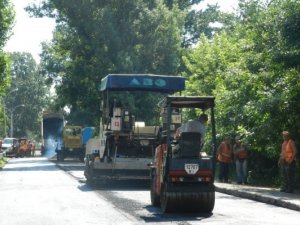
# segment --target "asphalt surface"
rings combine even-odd
[[[69,176],[55,165],[44,158],[19,159],[10,160],[0,173],[0,225],[78,225],[87,224],[91,225],[106,224],[134,224],[135,219],[120,210],[86,186],[82,187],[78,185],[78,181]]]
[[[293,210],[300,211],[300,190],[295,190],[294,193],[290,193],[280,192],[278,188],[264,187],[260,187],[249,185],[239,185],[235,183],[225,183],[215,182],[216,191],[218,192],[235,196],[265,203],[285,208]],[[84,164],[70,160],[62,164],[58,164],[61,168],[67,171],[76,178],[84,182],[86,182],[82,172],[84,168]]]
[[[22,159],[11,159],[0,173],[0,225],[16,225],[20,224],[41,225],[56,225],[66,224],[70,225],[101,224],[163,224],[190,225],[211,224],[216,225],[223,224],[227,225],[236,224],[266,225],[299,224],[299,212],[288,209],[287,204],[282,207],[273,206],[277,202],[291,201],[295,205],[300,202],[298,193],[294,194],[281,193],[276,189],[261,188],[243,185],[216,183],[216,203],[213,213],[208,215],[202,214],[163,214],[159,207],[153,207],[150,202],[149,189],[149,182],[113,181],[103,182],[90,186],[86,184],[83,174],[84,164],[76,160],[70,160],[57,164],[55,160],[49,161],[44,158],[30,158]],[[277,199],[267,204],[263,203],[267,197]],[[242,198],[238,197],[241,193],[249,195]],[[231,192],[231,195],[218,192]]]

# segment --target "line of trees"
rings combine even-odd
[[[19,52],[11,53],[4,53],[3,48],[12,34],[12,28],[14,24],[15,13],[12,5],[9,0],[0,0],[0,138],[2,138],[10,135],[11,120],[11,116],[13,116],[14,137],[26,137],[36,139],[40,137],[40,116],[42,109],[46,106],[49,101],[49,85],[47,86],[44,78],[39,71],[39,66],[38,66],[30,53],[23,53]]]
[[[9,0],[0,0],[0,115],[4,115],[4,103],[5,90],[9,87],[11,78],[10,74],[9,63],[8,57],[3,50],[3,48],[9,37],[11,33],[12,26],[14,21],[14,14],[13,7],[10,3]],[[0,125],[1,129],[3,126],[3,129],[0,130],[0,134],[4,134],[4,123],[5,124],[4,120],[5,116],[0,116]]]

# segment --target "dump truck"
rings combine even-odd
[[[160,206],[164,213],[183,211],[192,212],[211,213],[214,207],[215,201],[215,189],[214,184],[216,145],[214,110],[215,105],[213,96],[201,97],[185,97],[167,96],[161,104],[163,111],[163,128],[161,133],[160,142],[156,149],[155,156],[150,168],[151,185],[150,192],[151,202],[153,206]],[[174,111],[177,116],[182,109],[198,109],[203,111],[210,110],[210,117],[211,139],[209,143],[211,143],[210,155],[202,151],[201,134],[196,132],[188,132],[182,133],[181,137],[178,141],[174,137],[174,133],[178,125],[174,119]],[[179,148],[174,147],[179,144]]]
[[[129,108],[124,105],[118,105],[112,98],[113,92],[133,92],[137,91],[144,92],[155,92],[167,95],[184,90],[185,86],[185,78],[177,76],[156,75],[148,74],[109,74],[101,80],[100,90],[102,94],[100,127],[99,130],[99,137],[91,139],[87,142],[85,156],[85,167],[84,174],[88,183],[92,183],[96,179],[145,179],[149,180],[149,165],[153,158],[155,149],[158,143],[158,135],[160,128],[158,125],[146,125],[141,121],[135,121],[137,117],[133,115]]]
[[[42,140],[41,153],[44,156],[51,157],[55,156],[55,150],[57,146],[57,142],[62,143],[62,133],[64,125],[64,117],[63,113],[59,112],[43,112],[43,115],[41,127]]]
[[[57,154],[57,161],[64,161],[65,158],[70,156],[71,157],[78,157],[82,162],[84,157],[84,153],[82,141],[82,128],[83,127],[79,126],[66,125],[63,129],[62,135],[63,139],[63,143],[57,143],[56,150],[55,150]],[[58,145],[62,145],[59,148]]]

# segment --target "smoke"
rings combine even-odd
[[[48,118],[43,120],[43,129],[44,149],[44,156],[50,158],[51,158],[56,155],[56,152],[55,152],[57,145],[58,141],[61,145],[63,143],[62,136],[63,124],[63,120],[59,118]]]

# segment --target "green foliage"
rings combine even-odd
[[[0,49],[2,49],[5,44],[5,43],[9,37],[12,26],[14,19],[14,12],[13,7],[9,0],[0,0]]]
[[[48,102],[49,93],[48,88],[45,84],[44,79],[39,72],[38,67],[30,53],[13,53],[10,55],[11,67],[11,75],[12,77],[11,86],[7,93],[5,100],[8,118],[10,118],[11,112],[13,112],[14,132],[14,137],[21,137],[36,138],[40,133],[40,114],[45,106]],[[9,125],[11,121],[9,119],[7,125]],[[24,104],[24,107],[19,106]]]
[[[2,50],[5,44],[11,33],[10,33],[14,19],[14,13],[13,8],[11,4],[8,0],[0,0],[0,96],[2,96],[3,92],[7,87],[9,84],[9,72],[8,61],[7,57]]]
[[[100,97],[98,87],[102,78],[110,73],[142,73],[177,74],[181,50],[180,46],[182,29],[184,22],[184,13],[175,6],[169,9],[160,1],[149,2],[144,0],[134,1],[118,1],[94,2],[82,0],[73,5],[68,1],[49,1],[41,8],[51,14],[52,10],[57,10],[57,18],[59,22],[52,43],[44,44],[41,64],[44,75],[48,77],[48,82],[56,82],[57,101],[55,101],[58,107],[68,106],[72,112],[88,111],[95,123],[99,119]],[[148,105],[153,102],[150,95],[138,95],[139,108],[153,107]],[[33,11],[38,11],[37,7]]]
[[[237,134],[242,135],[251,151],[250,166],[254,178],[258,181],[258,173],[261,179],[278,184],[278,176],[277,159],[280,153],[281,135],[281,130],[290,130],[296,140],[299,144],[300,128],[299,100],[300,95],[299,82],[299,64],[298,60],[299,44],[298,36],[299,32],[297,19],[300,14],[299,1],[273,1],[268,4],[264,1],[240,1],[239,22],[235,27],[227,32],[216,35],[210,40],[203,35],[197,47],[183,57],[186,69],[183,73],[188,79],[186,95],[216,95],[216,115],[218,136],[222,137],[229,134],[233,136]],[[260,176],[265,173],[265,177]]]
[[[13,24],[14,18],[14,13],[13,8],[9,0],[0,0],[0,115],[2,115],[4,110],[3,97],[5,91],[9,85],[10,81],[10,79],[9,72],[10,74],[9,65],[9,61],[6,54],[3,52],[3,48],[5,44],[11,33],[11,29]],[[1,127],[4,127],[4,117],[2,116],[0,118],[0,123]],[[2,133],[2,129],[1,128],[0,134]]]

